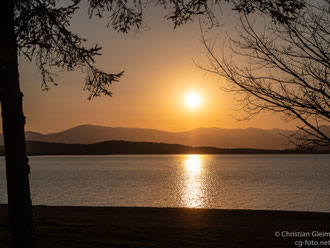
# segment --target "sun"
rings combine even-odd
[[[200,103],[200,99],[199,95],[198,95],[195,93],[192,93],[188,94],[186,98],[186,102],[190,108],[194,108],[198,107]]]

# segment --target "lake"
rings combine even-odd
[[[54,205],[90,206],[138,206],[161,207],[183,207],[229,209],[253,209],[315,211],[330,212],[330,155],[301,155],[139,155],[105,156],[40,156],[30,157],[31,173],[31,189],[33,204]],[[7,203],[4,157],[0,157],[0,203]]]

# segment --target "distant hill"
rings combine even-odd
[[[194,147],[177,144],[172,144],[148,142],[115,141],[110,141],[92,144],[74,144],[52,143],[36,141],[27,141],[27,154],[30,155],[98,155],[131,154],[272,154],[311,153],[315,153],[315,151],[306,151],[289,149],[283,150],[248,149],[236,149],[208,147]],[[0,146],[0,155],[4,155],[3,146]],[[330,151],[317,152],[320,153],[329,153]]]
[[[112,127],[105,127],[93,125],[81,125],[61,132],[48,134],[42,134],[35,132],[26,131],[26,139],[29,140],[49,142],[73,144],[89,144],[112,140],[120,140],[146,142],[159,142],[192,146],[206,146],[226,148],[245,148],[268,149],[286,149],[288,141],[284,136],[290,135],[294,131],[277,129],[269,130],[259,129],[255,128],[239,129],[209,128],[200,128],[183,132],[170,132],[153,129]],[[3,145],[1,133],[1,144]]]

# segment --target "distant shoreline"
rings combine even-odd
[[[285,149],[285,150],[264,149],[244,148],[227,148],[205,147],[195,147],[177,144],[173,144],[150,142],[136,142],[128,141],[114,140],[112,141],[108,141],[91,144],[73,144],[55,143],[36,141],[27,141],[27,153],[29,156],[44,155],[164,155],[187,154],[330,154],[330,148],[322,150]],[[3,146],[0,146],[0,156],[4,156],[4,151]]]
[[[42,247],[56,248],[83,247],[87,248],[104,247],[125,247],[129,248],[144,247],[187,247],[191,248],[246,247],[297,247],[296,241],[305,241],[306,238],[294,237],[287,234],[297,232],[312,233],[314,230],[324,234],[329,232],[330,213],[283,211],[249,210],[225,210],[203,209],[174,208],[126,207],[66,207],[33,206],[35,221],[35,226],[38,244]],[[9,235],[7,213],[7,206],[0,203],[0,248],[8,247]],[[330,237],[310,237],[309,240],[328,242]]]

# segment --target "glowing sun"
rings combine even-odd
[[[189,94],[188,94],[186,98],[186,102],[190,108],[194,108],[198,107],[198,106],[200,103],[200,99],[199,95],[198,95],[195,93],[191,93]]]

